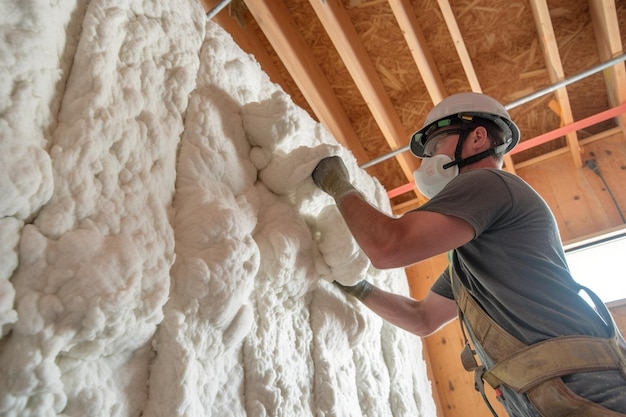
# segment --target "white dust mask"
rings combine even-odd
[[[416,186],[421,193],[426,197],[430,199],[440,192],[452,179],[458,175],[459,170],[457,164],[446,169],[442,167],[453,160],[449,157],[441,154],[430,157],[423,158],[420,166],[413,174]]]

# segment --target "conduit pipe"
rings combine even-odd
[[[626,54],[622,54],[607,61],[573,76],[560,81],[545,88],[516,100],[504,106],[507,110],[509,110],[535,99],[548,94],[568,85],[594,74],[621,62],[626,61]],[[410,145],[407,144],[406,146],[399,148],[379,157],[373,159],[359,166],[364,169],[368,168],[382,162],[410,149]]]
[[[210,20],[215,16],[231,2],[231,0],[222,0],[210,10],[207,12],[206,17],[207,20]]]
[[[580,130],[593,125],[617,116],[626,112],[626,103],[570,124],[564,126],[522,142],[515,147],[510,153],[511,155],[517,153],[527,150],[563,136],[575,130]],[[397,196],[413,190],[414,182],[412,181],[404,185],[391,190],[387,194],[389,198],[393,198]]]

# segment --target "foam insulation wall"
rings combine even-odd
[[[241,51],[218,25],[207,23],[198,1],[131,1],[122,3],[111,0],[41,2],[4,0],[0,20],[2,70],[0,74],[0,369],[0,415],[11,416],[435,416],[420,340],[387,324],[336,289],[331,281],[355,282],[364,277],[385,288],[405,294],[409,293],[403,271],[375,271],[351,238],[331,199],[315,187],[309,176],[318,159],[330,154],[343,156],[356,185],[383,210],[390,211],[381,185],[358,168],[354,158],[262,72],[254,59]]]

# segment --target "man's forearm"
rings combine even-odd
[[[420,302],[414,299],[388,292],[376,287],[372,287],[370,294],[361,302],[375,313],[388,322],[394,325],[419,336],[426,336],[432,332],[424,322],[422,312],[420,306]]]

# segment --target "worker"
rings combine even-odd
[[[433,108],[422,127],[410,139],[410,150],[422,163],[414,174],[416,186],[429,200],[417,209],[398,217],[388,216],[370,204],[351,183],[348,171],[339,156],[322,159],[312,173],[313,182],[322,190],[331,195],[355,239],[374,266],[380,269],[404,267],[443,253],[448,253],[449,264],[421,301],[385,291],[364,280],[353,286],[337,285],[387,321],[421,337],[431,334],[458,316],[468,343],[460,356],[465,368],[475,372],[478,389],[485,399],[483,381],[491,385],[511,417],[609,417],[626,416],[626,345],[604,304],[590,291],[575,282],[570,274],[554,217],[544,200],[522,179],[502,169],[504,155],[519,142],[520,132],[504,107],[492,97],[477,93],[461,93],[447,97]],[[594,300],[594,308],[580,295],[585,292]]]

